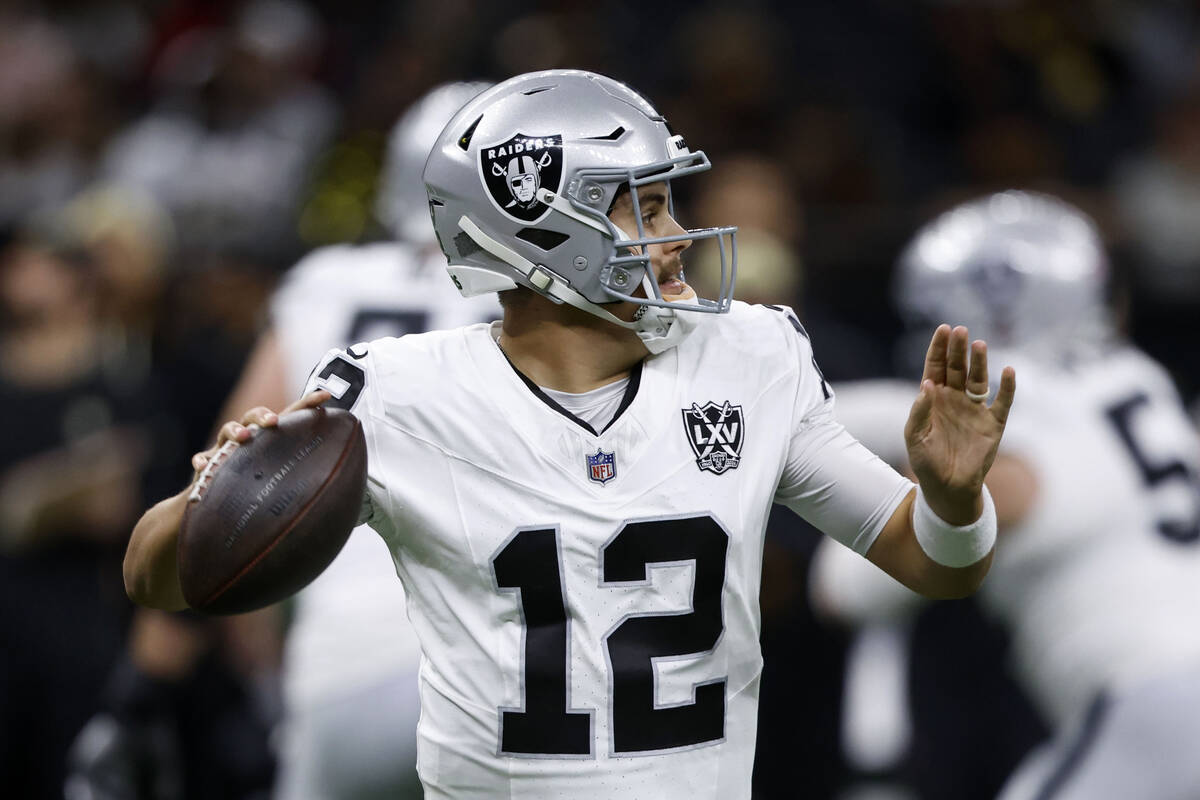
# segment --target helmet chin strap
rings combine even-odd
[[[537,265],[481,230],[472,220],[463,214],[458,221],[459,227],[482,249],[520,272],[535,289],[558,302],[570,305],[626,329],[633,330],[651,354],[658,354],[675,346],[697,326],[699,313],[678,314],[672,309],[647,305],[640,305],[633,322],[620,319],[603,307],[588,300],[553,272]],[[643,286],[649,297],[656,290],[649,269],[643,273]]]
[[[637,322],[645,326],[636,332],[648,350],[655,355],[676,346],[700,324],[707,315],[696,312],[677,312],[673,309],[649,305],[640,305],[635,317]],[[648,296],[656,290],[648,270],[643,275],[643,287]],[[694,290],[689,295],[679,298],[683,300],[690,300],[696,297]]]

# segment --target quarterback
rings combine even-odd
[[[975,591],[989,567],[997,522],[984,482],[1015,394],[1015,374],[1007,368],[989,406],[986,345],[944,324],[935,330],[905,431],[917,486],[858,444],[835,420],[833,393],[820,373],[808,335],[789,308],[734,303],[735,228],[682,229],[673,216],[672,182],[709,167],[638,93],[609,78],[579,71],[550,71],[514,77],[471,100],[449,121],[423,172],[432,219],[454,283],[465,297],[500,292],[502,321],[360,344],[325,355],[297,407],[325,402],[349,409],[362,420],[368,441],[369,475],[362,516],[392,553],[422,650],[418,767],[427,798],[749,798],[760,670],[758,596],[764,528],[771,502],[782,502],[907,586],[934,597],[957,597]],[[181,608],[174,544],[187,492],[151,507],[136,526],[125,561],[126,588],[138,603]],[[683,255],[700,240],[721,248],[722,272],[718,297],[701,299],[685,280]],[[218,442],[243,442],[278,416],[257,407],[222,427]]]

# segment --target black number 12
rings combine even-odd
[[[693,563],[695,574],[689,613],[628,615],[604,637],[611,671],[613,753],[621,754],[656,752],[717,742],[725,737],[725,677],[694,686],[694,702],[660,707],[655,698],[654,660],[702,656],[715,648],[724,630],[722,604],[728,535],[711,516],[630,522],[601,550],[603,585],[650,585],[649,565]],[[586,757],[592,753],[592,711],[568,709],[569,618],[564,598],[557,529],[520,530],[493,556],[492,567],[500,590],[518,590],[524,626],[523,709],[501,709],[501,753],[528,756]]]

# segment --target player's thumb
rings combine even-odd
[[[332,395],[327,390],[319,389],[308,393],[286,407],[280,414],[283,414],[299,410],[316,407],[331,399]]]

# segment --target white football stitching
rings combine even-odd
[[[196,480],[188,497],[188,503],[199,501],[220,464],[239,446],[238,442],[228,439],[207,463]]]

